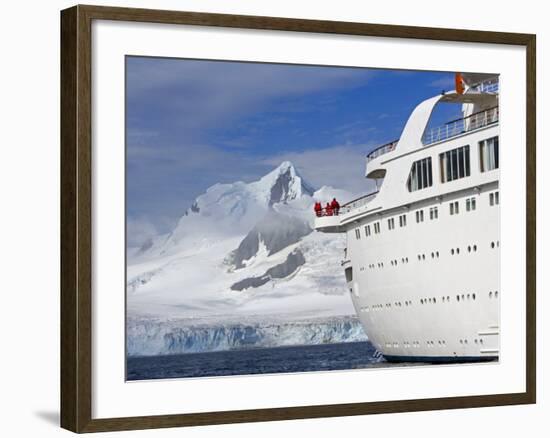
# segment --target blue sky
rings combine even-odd
[[[315,186],[330,185],[360,194],[371,188],[364,177],[364,156],[378,145],[398,138],[410,113],[420,101],[454,87],[454,73],[428,72],[309,66],[136,57],[126,57],[127,208],[129,245],[135,245],[152,235],[167,231],[197,197],[213,184],[256,180],[284,160],[292,161],[304,177]],[[448,105],[435,115],[435,123],[447,121],[458,115],[456,106]]]

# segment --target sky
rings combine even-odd
[[[126,175],[128,244],[135,247],[156,234],[168,232],[197,196],[213,184],[257,180],[285,160],[291,161],[306,180],[316,188],[328,185],[360,195],[369,191],[372,187],[364,177],[365,155],[380,144],[398,139],[411,111],[423,100],[454,87],[454,72],[429,72],[356,68],[176,59],[145,57],[126,57]],[[459,116],[456,105],[443,105],[434,116],[434,123],[440,124]]]

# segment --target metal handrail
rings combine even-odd
[[[379,192],[375,191],[362,196],[344,204],[338,209],[335,209],[323,207],[319,212],[315,212],[317,217],[338,216],[349,212],[365,205]]]
[[[367,194],[353,200],[341,206],[340,210],[342,213],[347,212],[365,205],[377,194],[378,194],[378,189],[377,191],[371,192]]]
[[[422,138],[422,144],[427,145],[442,141],[498,122],[499,118],[499,110],[497,106],[489,109],[472,114],[466,117],[457,119],[438,127],[433,128],[425,132]]]
[[[499,84],[498,80],[493,82],[482,82],[471,88],[474,90],[479,92],[488,93],[498,93],[499,91]]]
[[[382,145],[376,148],[368,154],[367,155],[367,162],[368,162],[379,156],[392,151],[394,150],[399,140],[399,139],[390,142]]]

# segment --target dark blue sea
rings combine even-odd
[[[376,357],[376,350],[369,341],[361,342],[269,348],[264,348],[202,353],[194,353],[160,356],[127,357],[127,380],[139,380],[193,377],[243,375],[270,373],[288,373],[312,371],[359,369],[383,365],[380,359]]]

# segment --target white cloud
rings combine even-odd
[[[128,217],[126,222],[127,230],[127,247],[138,247],[142,245],[150,239],[159,234],[156,226],[145,217]]]
[[[200,61],[173,59],[129,58],[127,72],[127,87],[130,98],[130,110],[141,107],[140,101],[146,102],[149,108],[173,108],[170,112],[181,126],[186,128],[186,135],[191,135],[213,126],[220,127],[238,119],[244,115],[264,110],[280,98],[295,98],[322,91],[351,89],[365,84],[375,73],[365,69],[305,66],[293,66],[278,64]],[[300,103],[284,110],[300,110]]]

